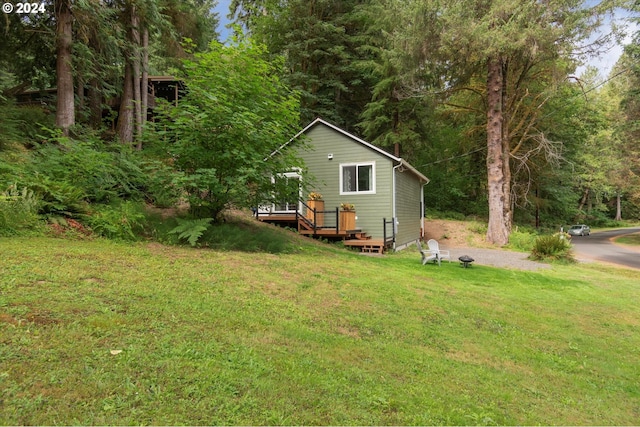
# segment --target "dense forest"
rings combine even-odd
[[[404,158],[432,180],[425,192],[426,214],[461,218],[471,216],[487,220],[487,241],[504,246],[516,225],[547,229],[574,222],[600,223],[640,218],[640,3],[632,0],[604,0],[596,3],[579,0],[510,1],[506,0],[231,0],[232,39],[221,44],[214,0],[43,0],[32,13],[4,12],[0,22],[3,41],[0,47],[0,236],[40,231],[45,226],[83,233],[86,229],[109,237],[132,238],[145,226],[146,205],[164,208],[188,205],[190,218],[174,229],[192,239],[230,207],[251,208],[272,195],[270,175],[299,163],[285,155],[267,163],[262,160],[318,116]],[[618,43],[624,43],[624,52],[607,77],[584,63]],[[180,101],[156,96],[154,82],[170,84]],[[623,17],[630,25],[610,25],[613,17]]]

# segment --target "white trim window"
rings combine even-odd
[[[301,184],[302,178],[298,171],[293,171],[279,174],[274,177],[272,176],[271,180],[276,188],[276,201],[272,206],[272,212],[293,212],[300,209],[300,202],[302,195],[302,188]]]
[[[356,163],[340,164],[340,195],[357,194],[375,194],[376,190],[375,169],[375,162],[370,162],[366,163]]]

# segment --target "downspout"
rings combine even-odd
[[[425,211],[424,194],[424,190],[425,186],[430,182],[425,182],[421,187],[421,198],[420,202],[421,206],[421,239],[424,239],[425,229]]]
[[[396,208],[396,172],[402,165],[402,159],[399,164],[393,167],[392,182],[392,211],[394,235],[397,236],[397,224],[398,224]],[[393,250],[396,251],[396,240],[394,236]]]

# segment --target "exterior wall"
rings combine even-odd
[[[351,203],[355,205],[357,218],[355,227],[366,232],[374,238],[383,238],[383,218],[391,219],[392,215],[392,175],[393,162],[381,154],[376,152],[341,134],[326,126],[320,124],[313,127],[307,132],[306,149],[299,149],[299,155],[305,161],[305,165],[309,172],[303,181],[310,187],[305,191],[303,200],[310,191],[320,192],[323,196],[326,210],[334,209],[342,203]],[[375,194],[358,194],[340,195],[340,172],[341,164],[352,163],[366,163],[375,161]],[[325,214],[325,226],[334,225],[335,221],[332,214]],[[334,155],[332,159],[327,159],[330,154]]]
[[[407,171],[403,172],[396,171],[396,206],[397,224],[396,247],[402,247],[420,238],[422,212],[422,204],[420,198],[422,185],[411,172]]]

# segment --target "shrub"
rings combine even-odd
[[[85,142],[79,142],[66,139],[60,139],[58,144],[49,144],[39,147],[34,153],[31,168],[34,174],[39,174],[57,182],[66,182],[76,187],[85,193],[87,200],[91,202],[107,203],[119,197],[128,198],[141,198],[140,186],[145,182],[145,176],[132,158],[131,154],[127,152],[128,148],[117,147],[110,152],[104,147],[102,142],[93,141]]]
[[[193,59],[184,62],[185,82],[189,89],[178,105],[156,109],[157,116],[155,140],[169,142],[165,148],[172,156],[174,167],[183,174],[174,181],[185,192],[193,213],[200,217],[219,219],[222,211],[230,206],[248,208],[254,206],[274,190],[270,178],[283,170],[302,165],[293,150],[283,150],[271,156],[295,134],[299,125],[299,97],[280,80],[283,61],[266,62],[264,48],[247,39],[227,45],[213,42],[206,53],[196,54]]]
[[[86,216],[85,220],[94,232],[99,235],[110,239],[130,241],[138,239],[138,233],[142,231],[145,221],[144,209],[140,203],[129,201],[125,201],[114,205],[96,205],[94,212]]]
[[[146,160],[141,162],[140,166],[143,173],[147,178],[143,190],[146,200],[155,206],[163,208],[171,207],[177,205],[182,194],[182,190],[176,183],[179,179],[181,174],[162,162],[154,160]]]
[[[557,233],[552,235],[541,236],[537,238],[532,249],[531,258],[535,260],[561,260],[569,262],[574,262],[575,260],[571,250],[572,246],[566,233]]]
[[[87,195],[82,189],[67,181],[63,180],[56,180],[44,175],[35,173],[32,177],[25,180],[25,184],[35,193],[40,197],[41,201],[39,212],[47,217],[56,217],[60,216],[69,217],[75,217],[81,214],[86,214],[89,210],[89,205],[86,201]]]
[[[201,218],[199,219],[177,219],[179,225],[170,231],[169,234],[177,234],[180,240],[186,240],[193,247],[195,247],[198,241],[202,236],[204,232],[208,229],[213,218]]]
[[[486,235],[488,228],[488,224],[485,222],[474,221],[469,224],[469,230],[477,234]]]
[[[18,189],[16,185],[12,185],[4,192],[0,194],[0,236],[8,236],[28,233],[41,232],[43,224],[38,215],[39,206],[41,202],[34,193],[26,188]]]
[[[28,106],[18,107],[14,105],[0,105],[0,151],[5,150],[12,146],[23,144],[28,146],[33,145],[42,140],[39,134],[40,129],[44,126],[54,127],[54,116],[45,112],[41,107]]]
[[[510,234],[508,247],[512,249],[528,252],[531,251],[534,246],[537,239],[537,233],[532,231],[516,229]]]

